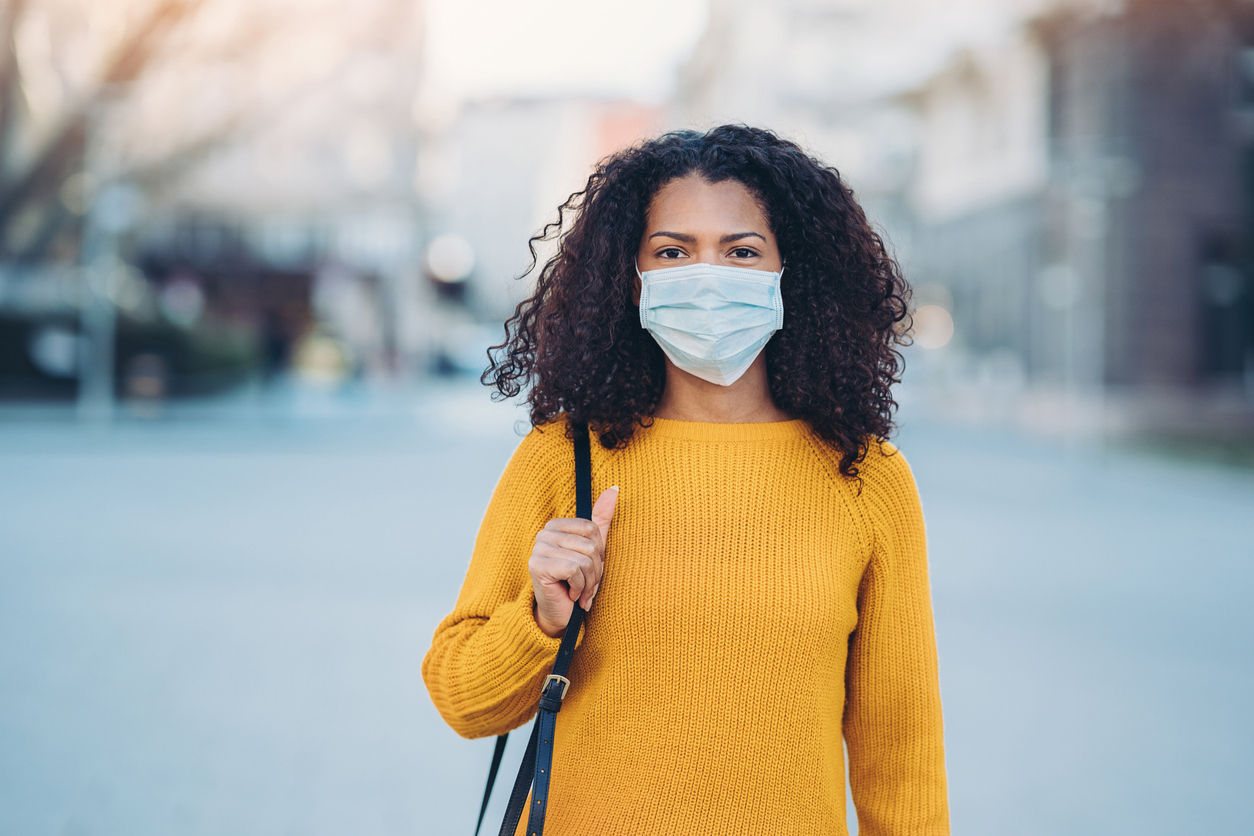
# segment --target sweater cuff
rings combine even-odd
[[[509,651],[503,652],[499,658],[518,658],[527,660],[525,667],[531,668],[551,666],[560,647],[562,637],[549,637],[540,628],[534,616],[536,601],[533,588],[528,584],[519,599],[503,604],[494,615],[493,619],[501,619],[507,627],[500,635],[512,637],[516,643]],[[576,648],[582,643],[584,632],[582,625],[576,641]]]
[[[525,611],[531,627],[540,638],[547,642],[551,643],[551,653],[555,656],[562,640],[562,636],[554,638],[548,636],[540,629],[535,617],[536,599],[534,593],[534,588],[528,585],[523,596],[525,600]],[[583,641],[585,620],[581,625],[579,634],[576,639],[576,649]]]

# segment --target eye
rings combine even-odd
[[[671,260],[681,258],[685,255],[683,251],[676,247],[667,247],[656,253],[656,257],[660,259],[667,259]]]
[[[730,257],[736,259],[747,259],[759,256],[759,253],[751,248],[747,247],[737,247],[730,253]]]

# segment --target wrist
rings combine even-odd
[[[533,617],[538,628],[547,636],[551,638],[561,638],[565,633],[564,625],[559,625],[548,622],[542,615],[537,601],[533,601]]]

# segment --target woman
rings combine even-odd
[[[464,737],[495,736],[530,719],[575,600],[589,610],[558,724],[546,834],[845,834],[845,744],[850,784],[862,835],[949,833],[940,708],[922,514],[906,460],[888,444],[907,287],[839,174],[767,131],[727,125],[708,132],[671,133],[606,159],[542,235],[559,237],[560,247],[508,325],[508,338],[484,377],[507,397],[527,389],[533,429],[516,451],[491,499],[456,608],[439,626],[422,670],[436,707]],[[567,422],[587,422],[593,431],[594,520],[574,520],[574,458]]]

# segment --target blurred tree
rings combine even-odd
[[[360,42],[394,39],[405,29],[402,18],[418,5],[410,0],[383,0],[351,6],[306,0],[0,0],[0,231],[0,261],[77,260],[84,215],[109,182],[124,181],[149,190],[178,178],[213,150],[272,121],[327,77]]]
[[[33,113],[17,36],[32,7],[32,0],[9,0],[4,12],[0,45],[0,256],[21,261],[41,259],[61,233],[70,227],[88,199],[93,186],[82,174],[88,131],[104,105],[146,72],[174,32],[205,0],[157,0],[137,14],[121,16],[132,19],[107,48],[107,59],[82,90],[70,90],[62,97],[67,103],[54,117],[49,129],[40,130]],[[45,22],[38,33],[50,39],[56,35]],[[54,44],[45,54],[55,62]],[[80,174],[76,189],[71,179]]]

